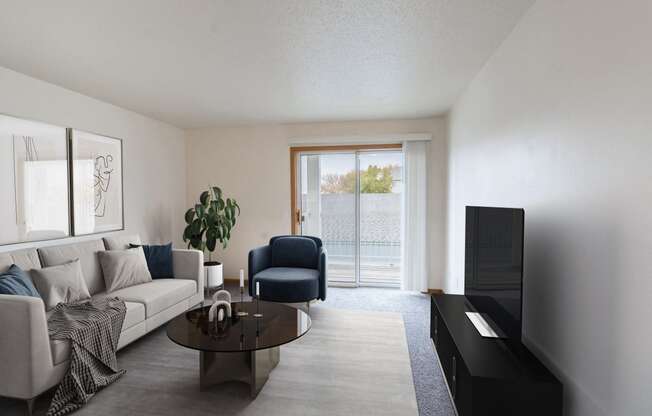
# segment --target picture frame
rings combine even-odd
[[[71,225],[69,189],[70,177],[68,162],[68,141],[66,128],[47,123],[0,113],[0,194],[6,196],[0,207],[0,245],[5,245],[65,238],[71,236]]]
[[[123,143],[122,139],[107,136],[76,129],[68,129],[72,198],[72,235],[77,236],[124,230]]]

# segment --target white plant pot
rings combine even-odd
[[[206,286],[209,290],[223,287],[224,282],[223,279],[223,266],[221,263],[214,261],[210,262],[204,262]]]

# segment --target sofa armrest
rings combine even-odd
[[[0,337],[0,373],[12,382],[0,383],[0,396],[12,397],[22,399],[31,399],[51,387],[50,376],[53,366],[44,303],[40,298],[14,295],[0,295],[0,326],[2,333]]]
[[[250,250],[248,258],[248,283],[250,296],[253,296],[254,292],[253,283],[253,279],[254,275],[261,271],[271,267],[271,246],[267,245]]]
[[[203,265],[204,261],[203,256],[203,252],[197,250],[181,249],[173,249],[173,270],[175,278],[193,280],[197,282],[197,292],[203,296],[204,290],[204,269]]]
[[[322,246],[319,251],[318,269],[319,273],[319,297],[322,301],[326,299],[327,283],[327,271],[328,267],[327,258],[327,253],[326,249]]]

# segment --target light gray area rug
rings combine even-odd
[[[326,302],[318,303],[316,307],[327,307],[331,308],[394,312],[401,313],[403,317],[406,330],[419,411],[420,416],[452,416],[456,415],[430,336],[430,296],[416,292],[377,288],[364,287],[356,288],[329,288]]]
[[[281,347],[281,361],[256,399],[250,399],[248,387],[244,384],[230,383],[219,386],[208,392],[199,392],[199,352],[178,346],[170,341],[162,328],[146,336],[118,353],[119,365],[127,370],[127,374],[95,396],[85,408],[74,414],[79,416],[154,415],[160,416],[171,415],[314,415],[417,415],[418,413],[403,320],[400,314],[388,312],[353,311],[327,308],[311,308],[313,323],[311,331],[299,340]],[[4,399],[0,403],[0,415],[24,415],[23,403]],[[37,415],[44,414],[51,396],[47,394],[37,402]]]

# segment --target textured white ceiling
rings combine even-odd
[[[202,0],[70,0],[16,1],[0,0],[0,65],[184,128],[237,123],[368,119],[430,116],[447,110],[534,0]]]

